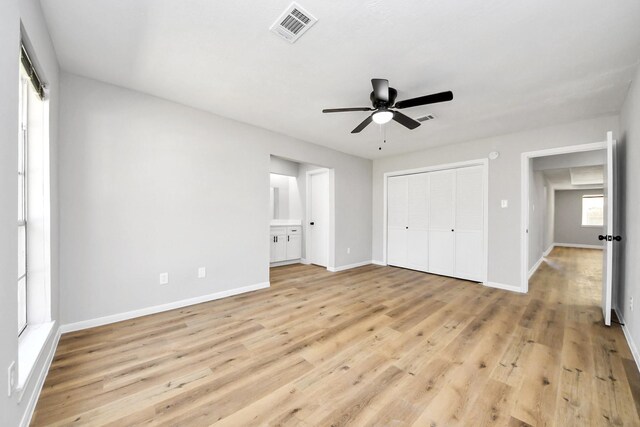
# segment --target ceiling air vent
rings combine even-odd
[[[423,116],[416,119],[417,121],[422,122],[431,120],[435,119],[435,116],[431,114],[429,114],[424,116]]]
[[[317,19],[310,14],[297,4],[294,1],[274,23],[270,28],[270,30],[284,39],[291,43],[293,43],[299,38],[312,26],[317,22]]]

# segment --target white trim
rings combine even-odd
[[[379,265],[387,265],[387,202],[387,183],[389,177],[406,175],[445,170],[456,169],[473,166],[483,166],[483,186],[484,222],[483,226],[484,252],[484,258],[485,258],[483,275],[485,283],[488,277],[488,271],[489,257],[488,253],[489,243],[488,223],[489,201],[489,170],[489,160],[485,158],[471,160],[444,164],[428,166],[417,168],[388,172],[384,173],[383,180],[383,257]]]
[[[556,244],[554,243],[552,243],[543,254],[543,257],[547,257],[555,247]]]
[[[527,228],[528,230],[529,216],[529,160],[536,157],[543,157],[555,155],[607,149],[607,141],[599,142],[575,145],[571,145],[521,153],[521,230],[520,234],[521,250],[521,277],[520,292],[527,293],[529,276],[528,262],[529,254]]]
[[[529,271],[528,274],[528,279],[530,279],[532,277],[543,262],[544,260],[544,254],[532,267]]]
[[[215,293],[196,297],[177,301],[165,304],[148,307],[140,309],[77,322],[61,325],[60,329],[61,333],[66,333],[108,324],[143,316],[171,310],[188,306],[220,299],[236,295],[263,289],[270,287],[270,282],[263,282],[257,284],[236,288]]]
[[[376,260],[372,260],[371,263],[375,265],[382,266],[387,266],[387,263],[386,263],[382,261]]]
[[[561,247],[574,248],[595,249],[603,250],[603,246],[601,245],[576,244],[570,243],[554,243],[554,247]]]
[[[61,333],[61,328],[57,328],[49,353],[48,353],[35,385],[32,393],[26,405],[24,413],[19,425],[21,427],[25,427],[29,426],[46,377],[48,373],[56,351]],[[20,401],[23,396],[20,394]]]
[[[483,282],[482,284],[487,287],[488,287],[509,291],[519,293],[523,293],[521,288],[518,286],[499,283],[493,282]]]
[[[636,364],[640,371],[640,353],[638,350],[638,348],[633,340],[632,336],[626,325],[626,322],[617,308],[613,308],[619,321],[625,337]]]
[[[370,261],[365,261],[351,264],[337,267],[328,267],[327,270],[331,272],[338,272],[355,268],[361,267],[363,266],[372,264],[374,262],[369,260]]]
[[[301,258],[300,261],[301,264],[309,265],[311,264],[310,261],[309,261],[305,258]]]
[[[295,259],[293,260],[287,260],[283,261],[275,262],[270,263],[270,267],[277,267],[301,263],[301,259]]]

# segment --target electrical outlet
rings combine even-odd
[[[8,368],[7,382],[8,388],[8,396],[10,397],[15,389],[16,387],[16,378],[15,361],[12,361]]]
[[[159,277],[159,283],[162,285],[168,284],[169,280],[169,276],[168,273],[161,273]]]
[[[198,269],[198,278],[205,278],[206,276],[206,269],[205,267],[201,267],[199,268]]]
[[[503,200],[505,199],[501,200],[501,207],[503,208],[507,208],[508,206],[508,200]]]
[[[629,304],[631,312],[632,311],[634,310],[634,304],[633,297],[630,297]]]
[[[347,254],[350,254],[350,248],[347,248]]]

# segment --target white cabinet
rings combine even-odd
[[[484,264],[484,166],[476,166],[390,177],[387,182],[387,264],[444,275],[480,281],[485,279]]]
[[[271,262],[277,262],[282,261],[286,259],[286,238],[287,236],[286,231],[286,227],[272,227],[270,235],[271,239],[270,256]]]
[[[270,234],[270,263],[299,259],[301,258],[301,226],[291,226],[287,227],[281,226],[276,227],[272,226]]]

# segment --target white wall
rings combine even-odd
[[[373,160],[373,256],[375,260],[382,260],[383,218],[383,173],[388,172],[482,158],[486,158],[490,151],[500,151],[500,158],[489,162],[489,258],[488,281],[519,287],[521,263],[520,250],[520,173],[521,153],[524,152],[560,146],[597,142],[605,140],[607,131],[612,130],[617,136],[619,124],[618,116],[604,116],[557,126],[532,130],[451,145],[442,146],[420,152]],[[500,208],[500,199],[509,200],[509,207],[505,209]],[[401,144],[400,140],[395,143]]]
[[[58,251],[57,159],[58,99],[58,65],[50,38],[37,0],[5,0],[0,3],[0,131],[2,142],[0,146],[0,192],[2,199],[0,206],[0,298],[0,390],[0,426],[17,426],[27,411],[28,405],[35,396],[36,381],[44,369],[44,356],[38,360],[20,402],[16,392],[11,398],[7,398],[7,368],[12,361],[17,361],[18,353],[17,320],[17,233],[16,225],[17,193],[18,91],[18,65],[21,22],[43,76],[50,89],[50,114],[51,226],[51,313],[54,320],[58,318]],[[53,343],[51,339],[45,345],[43,356],[48,353]]]
[[[535,171],[530,166],[529,193],[529,262],[528,269],[531,269],[543,255],[548,246],[545,246],[546,227],[548,226],[547,214],[548,210],[547,204],[549,200],[547,196],[550,191],[549,186],[544,177],[543,173],[539,171]]]
[[[362,159],[140,93],[69,74],[62,75],[60,167],[61,200],[61,310],[63,323],[82,321],[265,282],[269,280],[269,191],[270,155],[318,163],[335,170],[336,190],[336,266],[371,260],[371,161]],[[160,272],[169,272],[171,282],[163,287],[157,283]],[[196,269],[201,266],[207,267],[207,279],[196,279]]]
[[[598,235],[603,234],[603,227],[582,227],[582,197],[585,195],[591,195],[602,194],[602,190],[597,190],[556,190],[555,195],[555,212],[554,214],[556,227],[554,237],[554,242],[560,244],[572,244],[602,246],[602,242],[598,240]]]
[[[620,116],[621,126],[621,135],[618,139],[618,164],[620,171],[621,184],[618,198],[621,215],[620,234],[624,239],[619,243],[620,263],[618,270],[620,273],[618,289],[614,289],[614,304],[623,317],[634,344],[635,356],[639,356],[637,352],[640,344],[640,311],[637,306],[640,301],[640,235],[640,68],[632,84]],[[629,307],[629,297],[634,297],[635,305],[635,311],[631,311]]]
[[[270,156],[270,172],[276,174],[289,176],[293,177],[297,177],[299,169],[299,164],[295,162],[291,161],[275,156]]]

